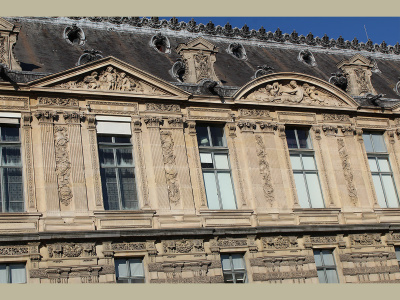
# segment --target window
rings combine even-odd
[[[133,258],[129,259],[115,259],[116,281],[118,283],[144,283],[145,279],[143,265],[141,258]]]
[[[0,283],[26,283],[26,277],[25,264],[0,264]]]
[[[300,206],[303,208],[324,208],[324,203],[316,163],[312,146],[309,136],[309,129],[286,129],[286,137],[290,154],[290,158],[294,176]]]
[[[316,249],[314,251],[314,257],[317,269],[318,278],[320,283],[337,283],[339,282],[337,273],[336,266],[332,250],[328,250]]]
[[[221,258],[224,280],[225,283],[247,283],[247,277],[244,258],[242,254],[221,254]]]
[[[377,197],[378,203],[382,208],[394,208],[399,207],[398,197],[393,178],[393,175],[389,161],[389,156],[387,152],[382,133],[372,132],[364,132],[363,137],[364,143],[366,150],[371,173]]]
[[[132,151],[132,146],[130,136],[104,135],[98,135],[100,170],[102,183],[104,206],[106,210],[134,210],[139,208],[135,180],[135,169]]]
[[[400,266],[400,247],[395,247],[395,250],[396,258]]]
[[[227,146],[223,128],[222,126],[200,125],[195,127],[196,128],[199,147],[201,164],[205,186],[208,205],[209,209],[237,209],[233,187],[229,157],[229,152]]]
[[[24,210],[23,185],[22,174],[20,131],[18,125],[11,125],[0,124],[0,149],[1,153],[0,170],[0,212],[23,212]]]

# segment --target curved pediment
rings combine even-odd
[[[357,108],[358,104],[348,95],[340,89],[329,83],[318,78],[303,74],[286,72],[284,73],[277,73],[265,75],[254,80],[243,86],[233,97],[236,102],[252,102],[279,105],[292,105],[324,107],[338,107]]]
[[[143,71],[113,57],[108,57],[83,65],[30,82],[29,85],[33,88],[57,89],[61,90],[102,92],[119,93],[168,97],[177,97],[187,99],[191,94],[178,88],[175,86],[159,78],[149,74]]]

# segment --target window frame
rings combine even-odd
[[[114,264],[116,271],[115,277],[116,281],[116,283],[146,283],[146,276],[144,266],[144,257],[115,257],[114,260]],[[130,262],[132,260],[140,260],[143,272],[143,276],[133,276],[132,277],[129,260]],[[131,276],[127,277],[117,277],[117,268],[116,261],[118,261],[119,260],[125,260],[126,268],[127,268],[127,272]],[[123,278],[123,280],[128,280],[128,282],[118,282],[119,278]],[[132,280],[137,280],[139,279],[144,281],[142,282],[132,282]]]
[[[312,204],[307,178],[306,174],[315,174],[318,179],[318,184],[322,202],[322,208],[326,208],[325,201],[321,184],[317,163],[315,156],[315,151],[313,148],[310,132],[310,129],[305,127],[297,127],[287,126],[285,129],[286,141],[289,151],[289,157],[296,188],[298,198],[300,203],[300,199],[297,185],[296,183],[295,174],[302,174],[303,180],[305,184],[305,188],[307,196],[308,206],[303,208],[315,208]],[[290,148],[287,138],[287,130],[293,130],[295,135],[296,142],[297,148]],[[306,143],[307,147],[301,149],[297,130],[302,130],[307,132],[307,136]],[[314,164],[315,169],[304,169],[304,162],[303,157],[305,156],[312,157]],[[298,156],[301,164],[301,169],[294,169],[292,162],[292,157],[296,157],[294,156]]]
[[[103,199],[104,209],[108,211],[135,211],[140,210],[140,206],[138,186],[136,172],[136,168],[133,145],[132,140],[132,136],[124,134],[109,134],[97,133],[97,140],[99,156],[99,168],[101,180],[102,188],[102,195]],[[137,203],[135,208],[124,208],[122,201],[122,193],[120,179],[120,174],[119,169],[132,169],[133,177],[135,188],[136,193],[135,197]],[[103,169],[114,169],[118,195],[118,204],[119,208],[118,210],[106,208],[106,202],[107,200],[107,207],[109,207],[109,202],[107,198],[106,200],[105,194],[106,187],[104,186]],[[117,166],[117,149],[130,149],[132,157],[132,166]],[[114,166],[102,166],[101,159],[101,149],[113,149],[113,154]],[[125,138],[129,138],[129,143],[116,143],[115,140],[116,137]],[[103,142],[99,141],[99,137],[111,137],[111,142]]]
[[[0,164],[0,213],[16,213],[25,212],[26,206],[25,208],[24,185],[24,179],[22,155],[22,148],[21,129],[20,124],[8,123],[0,123],[0,156],[1,154]],[[22,203],[22,209],[17,211],[10,211],[10,199],[6,197],[6,191],[4,171],[6,169],[12,169],[19,169],[21,173],[21,193],[22,197],[21,201],[17,201]],[[20,155],[19,160],[19,164],[8,165],[4,165],[3,160],[3,149],[8,147],[13,148],[19,148]],[[4,127],[14,128],[18,129],[18,141],[5,141],[1,140],[2,132]]]
[[[4,263],[0,263],[0,265],[5,265],[6,267],[6,278],[7,282],[3,284],[26,284],[28,276],[27,275],[26,262],[6,262]],[[11,272],[10,265],[22,265],[24,266],[24,270],[25,276],[24,278],[25,282],[22,282],[18,283],[12,282]]]
[[[246,264],[245,257],[245,253],[220,253],[221,262],[221,266],[224,279],[224,283],[232,283],[236,284],[237,283],[248,283],[248,278]],[[234,269],[232,256],[234,255],[240,255],[243,263],[244,269],[237,269],[239,270]],[[223,267],[223,260],[222,256],[228,256],[231,269],[226,271]],[[243,274],[243,282],[236,282],[236,274]],[[233,275],[232,276],[232,282],[225,281],[225,274]]]
[[[317,272],[318,273],[319,269],[324,271],[324,276],[325,282],[318,282],[321,283],[340,283],[339,275],[336,261],[335,257],[334,252],[335,249],[329,248],[314,248],[313,250],[313,254]],[[322,251],[330,251],[334,264],[332,265],[325,265],[324,262]],[[337,281],[338,282],[328,282],[327,278],[326,270],[335,270]],[[319,266],[318,266],[315,260],[315,259],[316,254],[314,253],[318,251],[319,252],[318,254],[323,265]],[[319,276],[317,274],[318,280],[319,280]]]
[[[363,137],[365,151],[367,156],[368,166],[371,175],[376,197],[377,197],[378,203],[381,206],[378,199],[379,196],[375,185],[374,176],[378,176],[381,189],[382,189],[385,205],[386,206],[381,208],[399,208],[400,204],[398,191],[395,183],[393,171],[390,161],[390,159],[384,136],[384,132],[376,131],[364,131],[362,135]],[[388,205],[388,198],[384,182],[381,175],[390,175],[396,197],[396,201],[397,205],[396,207],[392,207]],[[374,141],[372,137],[375,133],[375,135],[379,134],[381,137],[385,151],[386,152],[380,151],[375,151]],[[381,167],[379,163],[379,159],[384,159],[387,161],[388,165],[390,171],[380,171]],[[368,134],[372,148],[373,152],[368,151],[365,143],[365,139]],[[374,159],[377,167],[377,171],[372,171],[369,163],[370,159]]]
[[[204,173],[213,173],[216,182],[216,186],[218,199],[218,203],[219,207],[217,210],[237,210],[238,208],[234,184],[232,173],[232,168],[230,160],[230,156],[225,131],[225,126],[219,124],[200,123],[196,124],[196,129],[199,127],[207,127],[207,136],[209,140],[211,146],[202,146],[198,143],[201,171],[202,170],[204,185],[206,191],[207,189],[206,184],[204,177]],[[227,209],[223,208],[223,203],[219,181],[218,176],[219,173],[229,174],[230,176],[233,198],[235,208],[229,208]],[[210,127],[221,128],[223,133],[222,140],[223,146],[214,146]],[[229,169],[219,169],[216,167],[215,154],[226,154]],[[203,168],[201,160],[201,153],[207,153],[211,154],[211,156],[213,167],[209,168],[207,167]],[[207,203],[208,207],[210,207],[209,203],[207,198]],[[198,138],[198,133],[196,130],[196,134]],[[206,199],[207,197],[207,191],[206,192]]]

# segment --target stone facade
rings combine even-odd
[[[368,161],[363,132],[380,132],[383,137],[395,187],[400,188],[400,114],[398,105],[381,109],[361,104],[351,97],[377,93],[370,75],[371,61],[359,54],[338,65],[348,76],[348,90],[343,90],[327,81],[305,74],[290,72],[269,73],[248,82],[222,101],[220,95],[206,95],[192,93],[113,57],[105,57],[62,72],[21,84],[17,92],[8,81],[0,85],[0,118],[20,125],[24,210],[16,212],[4,211],[0,213],[0,263],[26,262],[27,283],[111,283],[116,281],[115,260],[123,258],[140,258],[143,262],[145,282],[150,283],[224,283],[221,254],[243,254],[247,281],[257,283],[319,283],[314,255],[316,249],[332,250],[340,283],[379,282],[400,282],[400,271],[394,248],[400,246],[400,207],[380,207]],[[107,209],[98,135],[101,122],[129,131],[134,164],[135,175],[132,185],[137,193],[138,209]],[[209,209],[203,173],[196,128],[205,124],[223,127],[233,187],[236,209]],[[323,208],[302,207],[298,192],[285,129],[304,128],[309,131],[323,199]],[[201,37],[189,40],[176,50],[186,61],[188,83],[200,84],[205,79],[220,83],[212,65],[219,55],[213,44]],[[358,69],[365,73],[362,85],[356,74]]]

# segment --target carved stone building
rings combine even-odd
[[[327,38],[267,31],[232,28],[228,23],[225,27],[154,18],[6,18],[0,19],[0,145],[2,157],[0,167],[0,282],[57,283],[105,283],[110,282],[185,283],[252,282],[264,283],[373,282],[400,282],[400,213],[399,202],[400,176],[400,46]]]

